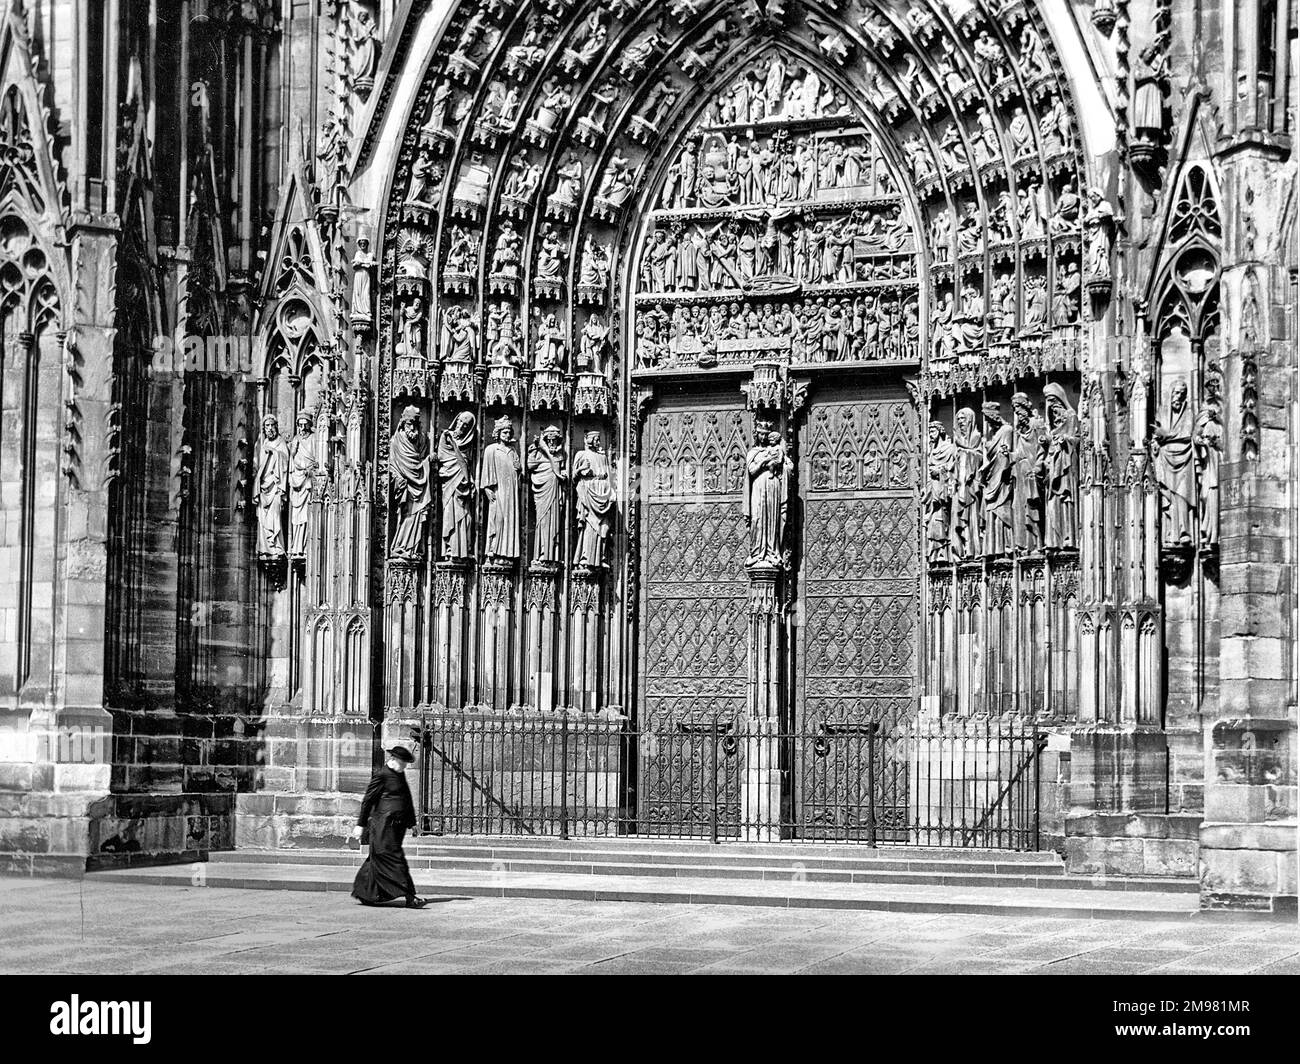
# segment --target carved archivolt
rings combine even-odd
[[[375,437],[383,469],[397,416],[413,404],[432,439],[466,415],[483,427],[510,418],[525,456],[545,453],[570,466],[593,430],[607,442],[613,500],[606,551],[615,578],[600,607],[633,602],[637,583],[712,581],[735,590],[712,603],[745,632],[745,557],[785,566],[786,483],[773,492],[776,539],[759,550],[744,521],[755,452],[780,452],[803,493],[845,494],[809,516],[882,532],[882,542],[853,541],[872,578],[909,565],[902,541],[921,532],[915,494],[927,461],[909,404],[812,405],[797,472],[787,414],[791,375],[880,368],[919,379],[922,398],[952,394],[1078,366],[1080,329],[1087,316],[1083,249],[1089,223],[1090,281],[1110,281],[1106,212],[1087,199],[1082,146],[1060,63],[1034,5],[1018,2],[839,3],[720,0],[505,3],[469,1],[457,5],[429,61],[399,148],[379,244]],[[575,478],[547,489],[541,510],[521,497],[518,558],[508,594],[531,601],[557,565],[583,581]],[[452,554],[432,536],[422,557],[437,564],[463,559],[470,576],[489,561],[490,500],[477,482],[483,438],[467,443],[466,537]],[[745,404],[656,409],[656,395],[703,372],[745,390]],[[914,590],[880,630],[914,638],[918,599]],[[970,528],[969,557],[1001,553],[1015,533],[983,541],[982,512]],[[645,652],[662,662],[679,655],[659,614]],[[379,515],[386,544],[403,518],[390,506]],[[710,649],[719,683],[744,678]]]

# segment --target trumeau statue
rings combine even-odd
[[[257,539],[257,552],[259,559],[272,560],[284,557],[286,553],[284,514],[289,485],[290,451],[281,435],[278,419],[273,415],[266,415],[262,422],[262,439],[254,487],[253,501],[256,509],[258,530]]]
[[[1013,510],[1014,482],[1012,460],[1014,437],[1012,427],[1003,420],[1000,404],[988,400],[982,406],[985,428],[983,457],[978,476],[983,512],[983,553],[987,555],[1001,555],[1010,553],[1014,545],[1014,515]]]
[[[1042,464],[1045,500],[1045,546],[1051,549],[1074,548],[1077,544],[1077,518],[1079,426],[1076,414],[1063,387],[1054,381],[1044,385],[1046,431],[1042,443]]]
[[[770,568],[782,565],[788,500],[787,496],[793,465],[788,455],[784,439],[770,422],[759,421],[754,430],[754,444],[747,453],[746,462],[748,480],[746,496],[746,517],[750,532],[750,549],[747,566]]]
[[[928,479],[925,493],[927,558],[932,563],[948,562],[952,556],[952,531],[951,524],[957,453],[955,445],[949,440],[941,423],[932,420],[929,424],[929,450],[927,458]]]
[[[483,449],[478,486],[487,498],[486,535],[486,553],[495,557],[512,559],[520,556],[519,531],[520,527],[519,492],[521,469],[519,454],[513,442],[514,432],[513,425],[509,417],[501,417],[493,424],[493,441]]]
[[[314,477],[318,467],[313,436],[314,416],[310,410],[303,410],[296,418],[296,432],[289,444],[290,460],[288,475],[289,522],[289,538],[288,553],[292,558],[299,559],[306,557],[310,505]]]
[[[423,559],[425,527],[432,501],[431,462],[427,435],[422,431],[420,410],[414,406],[407,406],[403,412],[390,443],[388,462],[393,503],[395,508],[393,533],[388,554],[394,560],[415,562]]]
[[[584,448],[575,456],[573,470],[575,486],[576,515],[578,523],[578,541],[574,557],[575,564],[597,569],[605,564],[605,546],[612,524],[614,501],[610,478],[610,465],[603,448],[601,432],[588,430],[584,438]]]
[[[476,423],[473,413],[463,412],[456,415],[451,424],[441,435],[437,453],[442,509],[441,539],[443,556],[448,559],[471,558],[474,554],[473,525],[474,488],[470,464],[470,454],[476,434]]]
[[[1197,537],[1192,518],[1197,492],[1196,485],[1191,411],[1188,401],[1188,387],[1185,379],[1177,378],[1170,391],[1168,422],[1156,424],[1153,434],[1155,448],[1155,473],[1160,487],[1162,516],[1161,545],[1165,547],[1184,547],[1194,545]]]
[[[548,425],[528,449],[527,462],[533,505],[533,532],[532,553],[533,561],[555,563],[562,561],[562,512],[565,483],[568,479],[562,433],[556,425]]]

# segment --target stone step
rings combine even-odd
[[[413,868],[417,890],[424,895],[455,898],[508,897],[691,904],[725,904],[801,908],[827,908],[926,913],[946,913],[1095,919],[1136,918],[1169,920],[1196,916],[1200,896],[1186,892],[1012,889],[934,884],[897,886],[877,883],[824,883],[789,880],[734,880],[715,877],[681,878],[657,876],[612,877],[586,874],[463,871]],[[168,885],[183,889],[227,888],[350,892],[354,873],[352,865],[221,861],[204,865],[125,869],[91,873],[97,883]]]
[[[892,866],[898,862],[845,861],[838,867],[826,860],[821,867],[807,867],[803,863],[758,865],[743,856],[734,861],[709,865],[683,862],[650,862],[639,860],[585,860],[575,853],[566,854],[563,860],[527,859],[517,856],[453,856],[407,853],[411,870],[475,871],[487,874],[545,874],[734,879],[776,882],[784,880],[805,882],[940,885],[1013,889],[1024,888],[1083,890],[1197,892],[1200,885],[1194,880],[1172,880],[1161,878],[1095,877],[1066,876],[1062,867],[1045,866],[965,868],[958,862],[950,862],[954,867],[909,868]],[[364,858],[353,850],[244,850],[211,854],[212,865],[245,864],[323,865],[356,867]]]
[[[1061,857],[1053,851],[1018,851],[1003,849],[901,845],[889,844],[872,847],[863,843],[779,842],[748,842],[726,839],[715,843],[706,839],[683,839],[647,836],[589,836],[564,839],[553,836],[495,835],[423,835],[407,837],[407,850],[429,847],[443,851],[451,849],[490,849],[495,852],[521,848],[595,851],[680,854],[748,854],[765,858],[832,858],[913,860],[954,860],[977,862],[1060,865]]]

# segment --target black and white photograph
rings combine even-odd
[[[0,976],[54,976],[36,1007],[39,1033],[145,1040],[148,1024],[183,1023],[184,976],[756,975],[1142,977],[1079,982],[1097,1044],[1176,1037],[1250,1042],[1270,1021],[1257,975],[1297,975],[1297,707],[1300,682],[1300,357],[1297,352],[1297,0],[0,0]],[[1064,1007],[1049,984],[984,980],[962,1002],[1018,1000],[1030,1014]],[[889,993],[920,1000],[925,984],[891,979]]]

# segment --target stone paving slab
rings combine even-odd
[[[82,881],[0,879],[0,972],[92,974],[249,974],[306,972],[344,974],[921,974],[1156,974],[1224,972],[1294,974],[1300,971],[1300,929],[1284,923],[1205,923],[1148,917],[1100,921],[1057,917],[723,906],[671,907],[640,902],[614,904],[578,899],[478,898],[444,901],[419,911],[362,907],[340,892],[242,891],[216,887],[153,886],[94,876]],[[11,928],[40,928],[40,936],[13,937]]]

